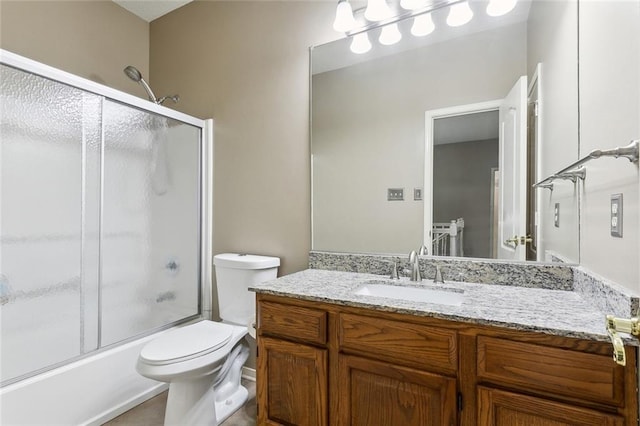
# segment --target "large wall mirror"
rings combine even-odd
[[[542,261],[579,262],[577,186],[570,181],[557,182],[553,188],[532,189],[532,184],[578,159],[578,6],[576,0],[541,1],[518,1],[511,13],[498,17],[487,16],[487,1],[470,1],[473,17],[466,25],[453,27],[446,24],[449,7],[441,7],[429,13],[436,29],[426,36],[412,36],[413,18],[398,23],[402,39],[394,45],[379,44],[380,27],[366,32],[372,46],[368,52],[357,54],[351,50],[353,36],[312,48],[312,100],[311,123],[312,181],[312,249],[322,251],[405,254],[424,245],[429,254],[440,255]]]

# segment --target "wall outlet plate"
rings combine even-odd
[[[404,199],[404,189],[402,188],[388,188],[387,193],[387,200],[390,201],[403,201]]]
[[[554,210],[554,226],[558,228],[559,228],[559,217],[560,203],[555,203]]]
[[[623,194],[619,193],[620,194],[612,194],[611,197],[610,220],[610,230],[611,236],[622,238],[623,234]]]
[[[415,201],[419,201],[423,199],[423,193],[422,188],[414,188],[414,199]]]

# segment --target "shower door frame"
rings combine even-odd
[[[106,99],[147,112],[176,120],[200,128],[199,156],[200,160],[199,164],[200,188],[198,199],[199,205],[199,280],[198,313],[147,331],[106,346],[100,346],[96,349],[5,381],[0,385],[5,386],[96,354],[114,347],[121,345],[198,318],[212,319],[212,299],[213,249],[212,245],[213,231],[213,197],[214,119],[202,120],[135,96],[35,61],[0,48],[0,64],[4,65],[85,91],[101,97],[103,106]]]

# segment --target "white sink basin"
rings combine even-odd
[[[464,294],[461,292],[423,288],[411,287],[383,284],[365,284],[357,289],[354,294],[359,295],[381,297],[392,299],[456,306],[460,306],[464,300]]]

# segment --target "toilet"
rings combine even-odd
[[[218,425],[244,404],[248,396],[248,390],[240,383],[242,367],[249,355],[249,347],[246,339],[247,333],[255,338],[255,295],[247,289],[250,285],[276,278],[280,262],[279,258],[244,254],[226,253],[214,256],[221,322],[202,320],[170,331],[145,345],[141,350],[136,367],[139,374],[148,378],[169,383],[169,391],[165,415],[165,425]]]

